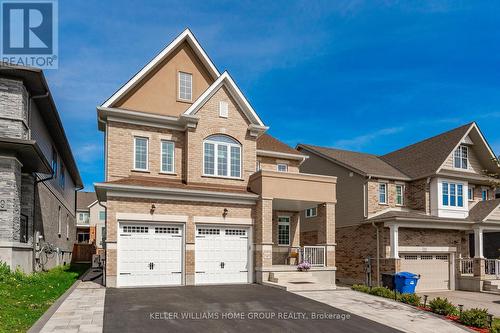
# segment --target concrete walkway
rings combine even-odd
[[[100,284],[90,281],[80,282],[70,295],[64,301],[39,332],[44,333],[102,333],[105,295],[105,288]]]
[[[464,305],[464,309],[477,308],[487,308],[489,312],[496,317],[500,317],[500,294],[487,293],[483,292],[452,291],[445,291],[441,292],[433,292],[419,293],[420,297],[424,294],[429,296],[429,301],[437,297],[446,298],[451,302],[456,305],[460,304]]]
[[[401,303],[351,290],[349,289],[339,289],[335,291],[324,291],[296,292],[296,294],[315,300],[377,322],[405,332],[424,333],[437,333],[470,332],[449,321],[444,320],[432,314],[421,311]]]

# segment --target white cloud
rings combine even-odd
[[[334,142],[334,147],[337,147],[345,149],[349,149],[358,150],[367,144],[380,137],[392,135],[403,131],[404,127],[394,127],[384,128],[358,136],[348,139],[344,139],[338,140]]]

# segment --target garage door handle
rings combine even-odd
[[[242,272],[248,272],[248,270],[244,270],[246,271],[239,271]]]
[[[182,235],[171,235],[171,237],[182,237]]]
[[[178,271],[180,272],[170,272],[173,274],[180,274],[183,272]]]
[[[131,273],[120,273],[120,275],[131,275]]]
[[[195,273],[199,274],[206,273],[204,271],[196,271]]]

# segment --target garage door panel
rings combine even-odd
[[[418,253],[414,254],[405,254],[401,255],[401,271],[406,271],[421,275],[417,286],[417,291],[447,290],[450,286],[450,263],[448,254],[439,254]]]

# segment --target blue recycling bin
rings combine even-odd
[[[394,275],[395,289],[400,293],[415,293],[415,289],[419,279],[419,275],[413,273],[407,272],[399,272]]]

